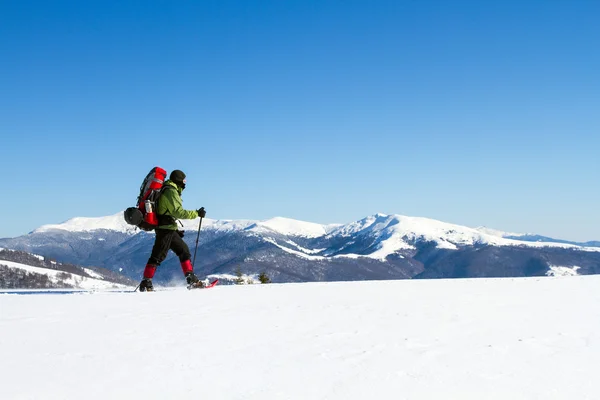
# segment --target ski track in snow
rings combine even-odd
[[[153,293],[107,293],[60,295],[0,295],[1,399],[100,399],[133,398],[172,399],[488,399],[600,399],[596,370],[600,362],[600,276],[550,278],[356,282],[220,286],[206,291],[166,290]]]

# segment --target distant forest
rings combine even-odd
[[[96,278],[89,274],[83,267],[67,263],[61,263],[50,258],[37,256],[26,252],[4,249],[0,249],[0,288],[6,288],[10,289],[19,288],[28,289],[45,288],[73,288],[73,286],[62,281],[70,278],[69,273],[90,278]],[[59,283],[52,282],[47,275],[36,273],[14,268],[10,268],[1,261],[10,261],[30,266],[54,270],[55,271],[62,271],[58,275]],[[96,267],[85,267],[89,270],[91,270],[100,275],[107,281],[129,285],[133,284],[132,280],[120,274],[104,268]]]
[[[64,288],[73,288],[73,286],[62,282],[70,278],[70,274],[63,272],[58,274],[59,282],[57,283],[52,282],[47,275],[31,272],[16,268],[11,268],[5,265],[4,266],[0,260],[0,289],[41,289]]]

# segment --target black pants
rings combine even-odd
[[[177,231],[164,229],[155,229],[156,236],[151,255],[148,261],[148,264],[153,265],[160,265],[167,256],[169,249],[174,251],[179,258],[181,262],[183,262],[191,259],[191,254],[188,246],[179,235]]]

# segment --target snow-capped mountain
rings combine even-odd
[[[205,218],[202,225],[197,270],[204,274],[230,273],[239,268],[250,274],[266,271],[276,281],[311,281],[488,276],[521,276],[544,275],[550,270],[550,266],[570,268],[577,266],[580,274],[600,273],[600,247],[592,247],[548,238],[544,241],[531,240],[532,236],[501,232],[486,228],[471,228],[426,218],[397,215],[376,214],[351,223],[325,225],[278,217],[263,221],[249,220],[214,220]],[[139,277],[149,255],[153,240],[153,233],[142,232],[124,223],[122,212],[111,216],[98,218],[75,218],[62,224],[42,226],[29,234],[11,239],[0,239],[0,246],[39,253],[65,261],[89,265],[99,265],[115,271],[120,271],[133,278]],[[159,269],[158,279],[181,279],[177,259],[171,255]],[[183,221],[187,242],[193,250],[199,219]]]
[[[41,233],[58,230],[72,232],[89,232],[103,230],[132,234],[136,233],[137,229],[136,227],[126,223],[123,217],[123,213],[121,212],[110,216],[102,217],[95,217],[91,218],[87,217],[77,217],[60,224],[56,224],[44,225],[36,229],[31,233]]]
[[[130,279],[111,271],[95,267],[86,268],[75,265],[62,263],[37,255],[14,250],[0,249],[0,289],[51,289],[60,288],[83,289],[100,289],[123,288],[134,283]]]

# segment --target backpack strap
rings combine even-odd
[[[174,217],[166,214],[162,214],[162,215],[157,213],[158,221],[159,226],[168,225],[176,223],[177,221]],[[175,187],[168,185],[163,185],[159,192],[159,195],[156,201],[156,210],[158,210],[158,204],[163,193],[168,189],[177,190]]]

